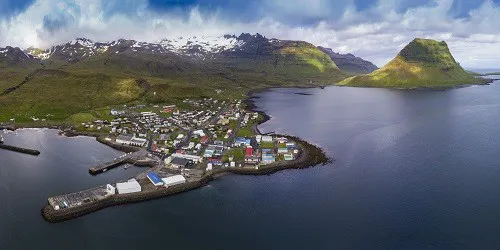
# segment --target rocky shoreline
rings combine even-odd
[[[288,162],[278,162],[258,168],[240,168],[232,167],[214,170],[207,173],[200,179],[195,181],[189,182],[166,188],[143,192],[128,194],[116,194],[102,200],[67,209],[55,210],[49,205],[45,206],[41,211],[42,216],[47,222],[55,223],[73,219],[108,207],[144,201],[168,196],[184,192],[207,185],[211,181],[228,174],[249,175],[268,175],[286,169],[302,169],[312,167],[320,164],[324,165],[331,162],[322,149],[307,142],[297,137],[284,135],[276,135],[286,137],[297,142],[301,148],[301,152],[299,156],[296,160]]]

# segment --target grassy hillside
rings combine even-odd
[[[314,86],[335,83],[346,77],[330,58],[312,45],[304,42],[285,41],[277,43],[272,43],[266,40],[252,42],[240,50],[209,58],[202,59],[174,54],[156,54],[129,50],[111,51],[79,60],[65,61],[58,57],[44,62],[43,68],[40,64],[37,69],[30,67],[12,69],[8,67],[0,70],[0,93],[9,88],[17,86],[13,91],[0,96],[0,122],[6,122],[13,118],[19,123],[32,123],[32,117],[58,122],[69,122],[74,123],[103,117],[100,111],[109,112],[109,107],[130,103],[179,103],[186,98],[213,97],[220,99],[242,98],[248,91],[259,88],[290,86]]]
[[[352,77],[341,82],[339,85],[396,88],[440,87],[447,87],[465,84],[478,84],[488,82],[484,79],[478,78],[463,69],[455,60],[451,54],[446,43],[425,39],[415,39],[409,44],[391,61],[384,67],[369,74]]]

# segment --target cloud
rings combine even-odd
[[[307,41],[317,45],[330,47],[339,52],[345,53],[349,52],[365,58],[381,66],[388,62],[403,46],[416,37],[420,37],[446,40],[457,60],[467,67],[500,67],[500,29],[497,24],[500,23],[500,6],[493,0],[469,0],[341,0],[337,1],[319,0],[273,0],[239,1],[221,0],[216,2],[205,0],[171,1],[139,0],[38,0],[27,6],[23,6],[0,17],[0,46],[11,45],[23,47],[35,46],[44,48],[83,36],[98,41],[108,41],[123,38],[145,41],[157,41],[163,38],[180,36],[238,34],[243,32],[260,33],[268,37]]]

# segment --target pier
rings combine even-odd
[[[1,143],[0,144],[0,149],[3,149],[20,153],[28,154],[38,156],[40,153],[40,151],[36,150],[23,148],[14,146],[8,145]]]
[[[112,161],[95,166],[89,169],[89,173],[93,175],[97,175],[98,174],[117,167],[124,164],[132,164],[138,166],[146,166],[153,167],[158,163],[152,159],[148,159],[147,155],[147,151],[142,150],[137,152],[127,154],[115,159]]]

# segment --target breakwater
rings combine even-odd
[[[294,140],[301,149],[301,152],[295,161],[278,162],[257,168],[238,168],[232,167],[219,169],[207,172],[203,177],[195,181],[191,181],[186,183],[166,188],[161,188],[154,190],[128,194],[117,194],[98,201],[71,208],[56,210],[50,205],[45,206],[41,211],[43,217],[47,222],[55,223],[73,219],[108,207],[144,201],[168,196],[184,192],[207,185],[212,180],[219,178],[228,174],[255,175],[266,175],[287,169],[301,169],[315,166],[321,164],[326,164],[332,161],[325,154],[322,149],[296,137],[283,135],[278,135]]]
[[[125,158],[115,160],[111,162],[105,163],[101,165],[90,168],[89,171],[90,174],[95,175],[117,167],[124,164],[130,164],[141,167],[154,167],[157,163],[156,161],[150,160],[137,160],[129,157],[125,157]]]
[[[4,144],[0,144],[0,148],[3,149],[20,153],[28,154],[38,156],[40,153],[40,151],[36,150],[23,148],[9,145]]]

